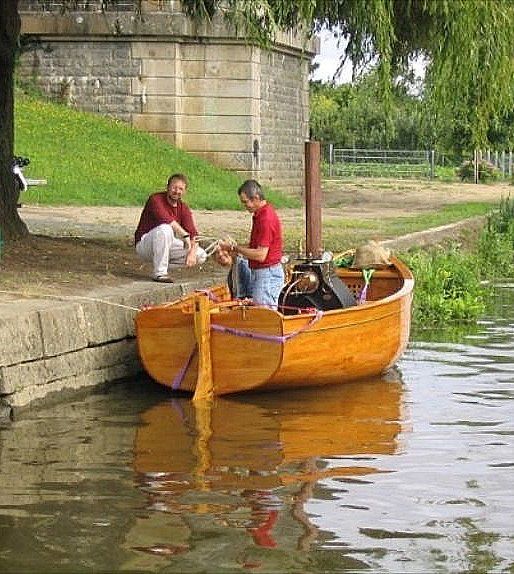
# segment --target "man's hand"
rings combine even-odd
[[[189,267],[195,266],[197,262],[196,249],[194,245],[192,248],[190,248],[186,256],[185,263],[186,266]]]

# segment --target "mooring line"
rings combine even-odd
[[[46,294],[40,294],[28,293],[25,295],[21,295],[26,298],[28,297],[37,298],[49,298],[61,300],[82,300],[101,303],[130,310],[136,311],[140,311],[140,308],[134,307],[97,298],[84,296],[73,296],[59,295],[61,296]],[[20,293],[15,291],[1,290],[0,289],[0,293],[7,294],[16,295],[20,296]],[[19,299],[11,302],[21,301],[24,299]]]

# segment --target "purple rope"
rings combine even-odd
[[[366,302],[367,295],[368,289],[371,279],[372,276],[374,272],[374,269],[370,268],[372,269],[362,269],[362,272],[365,284],[361,292],[358,300],[358,304],[362,304]]]
[[[323,312],[318,310],[310,322],[297,331],[283,336],[268,335],[260,333],[256,333],[234,328],[226,327],[219,325],[211,325],[211,328],[216,331],[242,337],[279,343],[283,343],[292,338],[298,335],[313,325],[323,316]]]
[[[219,301],[219,299],[211,290],[207,289],[196,289],[195,292],[198,293],[202,293],[206,295],[207,295],[209,300],[215,302]]]
[[[197,350],[197,346],[195,345],[187,360],[185,364],[177,374],[172,383],[172,389],[175,390],[179,389],[183,381],[185,375]]]
[[[360,294],[358,302],[360,304],[364,303],[366,301],[368,288],[368,284],[365,284]]]

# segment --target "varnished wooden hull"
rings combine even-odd
[[[413,280],[411,272],[396,259],[391,267],[383,271],[376,271],[371,283],[368,302],[362,305],[329,311],[286,316],[274,310],[230,303],[228,293],[222,286],[216,288],[217,301],[210,303],[209,367],[212,371],[212,392],[218,395],[261,389],[265,390],[281,388],[338,384],[380,374],[393,365],[405,348],[409,337]],[[139,352],[143,365],[152,378],[162,384],[176,389],[194,391],[197,384],[199,357],[192,296],[170,305],[163,305],[141,311],[136,318],[136,329]],[[342,271],[340,276],[352,291],[358,293],[363,285],[360,272]]]

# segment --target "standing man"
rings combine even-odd
[[[181,200],[187,189],[188,180],[185,175],[179,173],[169,176],[166,191],[152,194],[148,199],[142,212],[135,234],[135,246],[137,254],[144,260],[151,261],[153,265],[153,272],[152,277],[154,281],[172,284],[173,280],[168,274],[168,266],[175,267],[185,266],[189,267],[204,263],[207,257],[206,252],[196,243],[198,234],[191,209]]]
[[[283,245],[281,223],[275,210],[266,200],[261,187],[256,180],[246,180],[239,189],[238,194],[241,202],[252,215],[252,226],[249,245],[223,242],[220,245],[220,252],[235,257],[237,285],[232,285],[235,297],[251,297],[255,305],[264,305],[272,307],[277,307],[279,295],[284,283],[284,273],[281,261]]]

